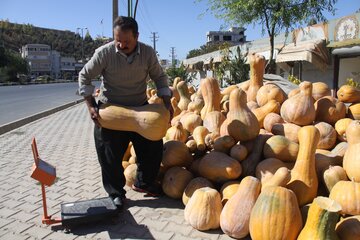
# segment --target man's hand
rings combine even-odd
[[[170,114],[170,120],[172,119],[174,110],[173,109],[171,103],[171,99],[170,101],[171,97],[169,96],[168,96],[164,95],[166,96],[161,96],[162,99],[166,108],[169,110]]]
[[[99,117],[98,108],[94,98],[91,96],[87,96],[89,97],[85,97],[85,101],[87,105],[89,113],[91,118],[94,122],[94,123],[97,127],[101,127],[101,126],[98,120],[100,116]]]

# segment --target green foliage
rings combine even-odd
[[[28,64],[25,59],[22,58],[19,53],[3,48],[5,47],[0,47],[0,82],[9,82],[7,81],[18,82],[19,80],[19,75],[22,74],[26,74],[29,72],[29,68]]]
[[[346,84],[354,87],[358,89],[360,89],[360,82],[353,80],[353,78],[347,78]]]
[[[227,85],[232,85],[240,83],[244,81],[248,80],[250,68],[249,64],[246,64],[246,56],[243,56],[239,47],[236,48],[236,53],[232,52],[228,46],[221,50],[222,57],[222,61],[218,64],[213,65],[213,69],[217,78],[222,82],[220,84],[222,88],[223,82],[224,80]]]
[[[288,78],[289,81],[297,85],[299,85],[301,82],[301,80],[300,80],[293,75],[289,75]]]
[[[7,48],[17,52],[21,49],[22,46],[32,43],[37,44],[46,44],[50,46],[52,50],[57,50],[61,55],[67,57],[72,56],[76,59],[81,59],[81,48],[82,40],[80,34],[69,31],[64,31],[42,28],[27,24],[17,24],[6,21],[0,21],[0,44],[3,44]],[[93,40],[88,32],[87,32],[84,38],[84,57],[91,57],[96,49],[106,42],[102,39],[97,39]]]
[[[206,44],[199,47],[201,48],[197,49],[190,50],[186,57],[186,59],[192,58],[198,56],[208,53],[220,50],[224,48],[225,46],[229,46],[229,43],[225,42],[226,43],[219,42],[221,43]]]
[[[191,76],[186,72],[186,69],[184,65],[182,63],[178,68],[174,65],[167,69],[166,68],[166,73],[168,77],[169,81],[169,83],[171,86],[173,82],[176,77],[180,77],[182,79],[186,82],[191,82],[192,80]]]
[[[319,0],[315,1],[301,0],[251,0],[207,0],[209,8],[206,11],[212,12],[217,18],[222,19],[228,24],[234,26],[238,25],[242,26],[250,24],[260,24],[262,27],[262,33],[267,33],[270,43],[270,63],[273,59],[272,55],[274,47],[274,37],[284,30],[287,32],[292,29],[296,28],[311,21],[326,21],[323,11],[331,12],[334,16],[335,10],[334,6],[337,0]],[[204,0],[196,0],[199,2]]]

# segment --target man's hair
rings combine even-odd
[[[138,33],[138,25],[135,19],[131,17],[120,16],[116,18],[114,22],[114,27],[115,29],[118,25],[122,31],[124,31],[131,30],[135,37]]]

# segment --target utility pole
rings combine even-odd
[[[175,67],[176,63],[175,62],[176,58],[175,60],[176,56],[175,51],[175,47],[171,47],[171,56],[170,54],[172,61],[172,66]]]
[[[113,11],[112,13],[113,17],[113,21],[111,25],[112,25],[111,32],[113,32],[113,24],[115,20],[118,16],[118,0],[113,0]],[[113,39],[114,37],[114,32],[113,34]]]
[[[157,41],[159,37],[155,35],[158,33],[157,32],[151,32],[152,36],[150,38],[152,39],[153,43],[153,47],[156,53],[157,53],[156,48],[156,41]]]
[[[133,17],[133,1],[132,0],[128,0],[128,17]]]

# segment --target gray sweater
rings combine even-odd
[[[104,103],[108,102],[128,106],[138,106],[142,105],[146,102],[147,98],[146,94],[147,82],[150,78],[154,81],[158,91],[158,96],[171,95],[171,91],[168,86],[168,79],[158,61],[155,51],[149,46],[139,42],[136,49],[131,55],[127,56],[115,47],[114,41],[97,48],[89,62],[87,62],[79,74],[79,95],[84,96],[88,96],[93,93],[95,88],[90,81],[100,74],[103,78],[100,88],[99,100]]]

